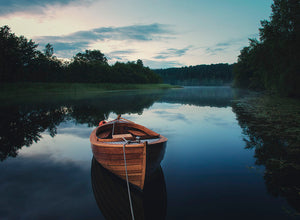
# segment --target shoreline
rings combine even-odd
[[[24,83],[0,83],[0,99],[3,100],[16,97],[22,97],[38,95],[55,95],[86,94],[94,94],[108,92],[112,91],[116,92],[118,91],[141,90],[164,89],[181,88],[180,86],[176,86],[168,84],[127,84],[105,83],[94,83],[96,84],[88,83],[33,83],[28,82]]]
[[[238,100],[233,101],[233,106],[236,111],[242,115],[250,117],[246,120],[249,128],[256,127],[256,130],[260,128],[264,128],[262,132],[263,134],[272,135],[276,134],[282,136],[286,138],[296,138],[297,142],[300,142],[300,100],[292,98],[282,97],[275,95],[263,93],[253,93],[245,97]]]

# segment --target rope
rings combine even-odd
[[[115,126],[115,122],[113,122],[112,135],[114,135]]]
[[[115,123],[119,122],[120,116],[122,115],[118,115],[118,118],[113,121],[112,135],[114,135],[115,129]],[[126,140],[125,140],[126,142],[128,141]]]
[[[127,168],[126,160],[125,151],[125,145],[129,142],[124,138],[123,138],[125,142],[123,145],[123,150],[124,160],[125,168],[126,178],[128,193],[129,200],[131,212],[132,218],[132,220],[136,219],[134,217],[132,202],[131,199],[131,195],[130,190],[128,177]]]

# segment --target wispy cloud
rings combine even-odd
[[[172,32],[169,28],[169,27],[170,26],[161,24],[155,23],[154,24],[146,25],[136,25],[121,27],[111,27],[94,29],[93,32],[96,36],[100,36],[105,39],[124,40],[131,40],[144,41],[159,40],[163,38],[166,38],[166,36],[163,37],[162,35],[167,34],[171,34]]]
[[[84,49],[88,49],[89,45],[90,45],[99,41],[111,40],[122,41],[137,41],[144,42],[164,39],[169,37],[174,34],[168,25],[153,23],[155,24],[143,25],[135,25],[120,27],[102,27],[90,30],[84,31],[79,31],[68,35],[58,36],[45,36],[35,37],[34,40],[41,45],[45,45],[48,43],[52,44],[57,54],[64,51],[68,50],[70,51],[77,50],[78,52]],[[113,55],[119,54],[123,54],[127,51],[114,51]]]
[[[145,65],[146,66],[150,66],[152,70],[153,69],[167,68],[174,67],[179,67],[184,65],[184,64],[177,61],[171,60],[172,61],[167,61],[163,60],[161,61],[153,60],[143,59],[143,61]]]
[[[229,47],[230,48],[238,42],[235,40],[229,40],[231,41],[221,42],[216,44],[212,46],[208,47],[205,48],[205,53],[211,55],[216,55],[217,53],[226,51]]]
[[[217,47],[223,47],[230,46],[232,42],[224,42],[216,44]]]
[[[68,51],[72,50],[70,51],[78,50],[78,48],[88,48],[89,44],[88,42],[78,41],[80,42],[73,42],[75,43],[69,42],[55,42],[55,49],[58,51]],[[45,42],[42,43],[45,44]]]
[[[164,110],[157,110],[152,113],[154,113],[160,117],[165,118],[163,119],[168,119],[170,121],[182,120],[183,121],[188,122],[188,120],[184,114],[180,113],[175,113]]]
[[[172,57],[180,57],[186,54],[186,52],[192,47],[190,46],[180,49],[170,48],[165,51],[158,53],[158,55],[152,58],[159,59],[166,59]]]
[[[112,55],[116,55],[117,53],[117,55],[122,54],[126,54],[124,55],[128,54],[132,54],[138,52],[135,50],[130,49],[128,50],[121,50],[113,51],[108,54]]]
[[[230,50],[239,50],[243,47],[248,45],[244,42],[246,42],[248,38],[255,38],[258,36],[256,35],[251,35],[243,37],[232,39],[222,42],[216,43],[215,45],[203,48],[205,49],[205,53],[209,55],[215,55],[219,53],[226,52],[227,52]]]
[[[134,54],[138,52],[137,50],[129,49],[127,50],[118,50],[107,53],[106,56],[109,59],[107,60],[116,61],[128,61],[127,56],[131,54]]]
[[[79,5],[89,4],[95,1],[96,0],[5,0],[1,0],[0,3],[0,16],[6,15],[18,12],[27,12],[36,14],[43,13],[44,13],[47,7],[55,5],[64,6],[72,4],[81,4]]]
[[[215,55],[216,53],[225,51],[229,45],[227,46],[218,46],[206,48],[205,52],[211,55]]]

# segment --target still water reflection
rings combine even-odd
[[[116,220],[123,219],[131,219],[131,213],[128,198],[128,193],[126,183],[103,167],[93,158],[91,172],[92,180],[92,185],[95,198],[99,208],[106,219],[112,219]],[[149,175],[145,181],[144,191],[142,192],[134,188],[131,189],[131,196],[134,215],[135,219],[165,219],[167,207],[167,195],[165,182],[162,168],[159,166],[156,170]]]
[[[264,180],[265,164],[257,165],[252,148],[245,149],[245,133],[239,124],[240,116],[237,111],[233,112],[231,101],[242,95],[240,92],[227,87],[186,87],[188,88],[162,91],[124,92],[114,92],[82,98],[75,97],[61,98],[48,98],[38,97],[30,101],[18,99],[18,101],[2,103],[0,107],[0,188],[0,219],[110,219],[112,214],[123,213],[127,200],[122,201],[123,185],[92,160],[92,155],[88,136],[101,119],[115,118],[118,113],[127,119],[132,120],[168,137],[168,144],[161,166],[155,173],[144,193],[134,193],[135,205],[145,219],[165,219],[250,219],[254,218],[261,219],[271,218],[276,219],[292,218],[300,204],[288,203],[287,196],[275,197],[267,191],[268,182]],[[121,214],[125,218],[128,214]]]

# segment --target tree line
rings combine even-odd
[[[183,85],[217,85],[230,84],[233,79],[233,75],[232,70],[233,66],[229,64],[213,64],[209,65],[201,65],[185,67],[178,68],[158,69],[154,70],[157,74],[161,76],[164,82],[167,83]]]
[[[157,83],[161,82],[161,78],[148,67],[144,67],[142,60],[140,60],[125,63],[117,62],[113,65],[109,65],[105,56],[100,50],[88,50],[76,54],[71,61],[63,61],[54,56],[54,49],[52,45],[48,43],[43,51],[37,50],[38,44],[31,40],[27,40],[24,36],[17,36],[12,32],[8,26],[2,26],[0,30],[0,82],[73,82],[96,83]]]
[[[243,48],[238,57],[238,61],[234,66],[234,84],[239,87],[261,90],[267,90],[274,91],[281,94],[300,98],[300,41],[299,37],[300,27],[300,0],[274,0],[272,7],[272,12],[270,17],[270,21],[266,20],[261,21],[261,27],[259,30],[259,39],[249,39],[249,46]]]

